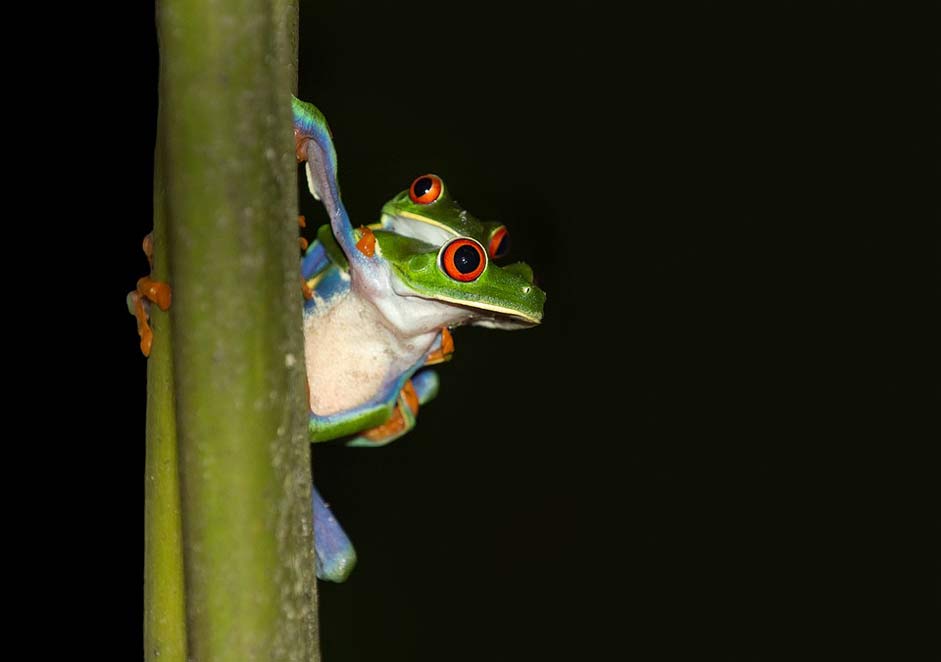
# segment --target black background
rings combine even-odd
[[[422,172],[438,172],[466,209],[510,226],[514,257],[530,262],[548,296],[543,326],[521,332],[459,329],[454,360],[441,368],[442,390],[409,436],[379,451],[315,446],[316,481],[358,547],[360,562],[348,584],[320,586],[325,660],[710,659],[925,659],[929,634],[937,629],[935,477],[928,450],[939,438],[920,426],[920,415],[937,402],[932,319],[937,309],[937,52],[927,16],[883,5],[762,3],[763,9],[704,3],[612,12],[590,2],[555,8],[540,4],[388,5],[301,2],[300,96],[324,110],[336,139],[344,197],[354,222],[375,221],[381,204]],[[88,286],[70,320],[70,338],[84,342],[70,354],[98,381],[71,383],[63,464],[78,481],[65,525],[78,543],[61,561],[80,576],[69,594],[80,606],[93,593],[109,606],[93,613],[105,650],[135,660],[141,648],[144,362],[122,300],[146,265],[138,243],[150,228],[157,63],[152,7],[129,9],[91,50],[95,72],[70,99],[90,117],[73,147],[96,180],[79,200],[87,225],[69,237],[101,258],[75,261],[68,273]],[[301,209],[316,226],[324,216],[302,187]]]

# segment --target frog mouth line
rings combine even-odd
[[[473,311],[482,311],[480,310],[496,313],[493,319],[520,322],[530,326],[535,326],[541,323],[542,319],[542,314],[537,317],[512,309],[485,303],[470,303],[465,300],[437,295],[434,300],[446,302]]]

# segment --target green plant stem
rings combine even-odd
[[[155,333],[148,369],[146,435],[145,491],[145,605],[144,635],[145,659],[149,662],[186,662],[186,633],[178,460],[173,387],[173,375],[169,318],[156,306],[152,306],[151,323]],[[154,222],[153,238],[160,258],[159,247],[166,246],[166,224],[164,216],[164,194],[161,156],[158,148],[155,169]],[[160,281],[167,278],[166,259],[156,259],[152,276]]]
[[[162,161],[166,242],[157,236],[158,261],[165,254],[174,298],[170,309],[172,376],[181,499],[182,545],[185,573],[186,655],[199,662],[306,661],[319,659],[311,517],[310,449],[306,434],[306,396],[297,241],[296,178],[289,93],[294,87],[296,67],[296,5],[282,0],[233,0],[227,3],[163,0],[157,5],[161,62],[158,152]],[[162,348],[158,327],[152,361]],[[168,516],[171,498],[158,504]]]

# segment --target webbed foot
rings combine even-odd
[[[149,357],[153,339],[153,332],[149,322],[149,308],[150,302],[156,303],[160,309],[164,311],[168,310],[171,304],[172,294],[169,284],[155,280],[148,276],[144,276],[138,280],[136,290],[129,293],[127,299],[129,311],[136,317],[141,350],[144,355]],[[153,238],[151,233],[144,238],[142,246],[151,268],[153,267]]]
[[[296,162],[301,163],[307,161],[307,143],[310,139],[310,135],[304,133],[299,128],[295,127],[294,130]]]

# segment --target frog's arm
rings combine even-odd
[[[321,242],[316,241],[309,246],[302,259],[301,264],[301,268],[302,278],[306,281],[311,279],[326,268],[329,264],[329,259],[324,246]]]
[[[347,212],[341,199],[337,175],[337,158],[331,135],[323,114],[312,104],[302,101],[292,96],[297,162],[307,161],[305,167],[310,191],[315,198],[322,201],[329,215],[331,228],[336,239],[351,264],[353,270],[369,268],[375,258],[356,248],[357,241]]]
[[[312,489],[312,499],[315,548],[315,563],[317,577],[324,580],[336,582],[345,581],[355,566],[356,556],[355,549],[344,531],[320,495],[316,488]]]

